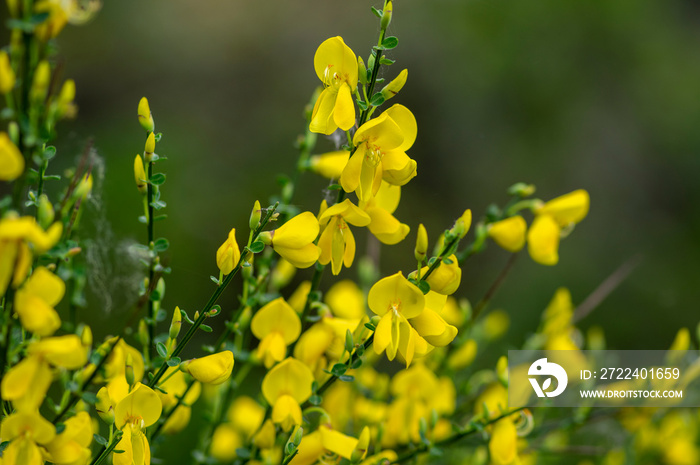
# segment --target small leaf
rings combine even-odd
[[[249,248],[251,252],[255,253],[259,253],[263,251],[265,247],[264,243],[260,241],[254,241]]]
[[[385,99],[381,92],[379,92],[374,94],[370,100],[370,105],[376,107],[384,103]]]
[[[332,184],[327,187],[328,190],[339,190],[343,187],[339,184]]]
[[[44,160],[51,160],[56,154],[56,148],[53,146],[47,146],[44,151],[43,154]]]
[[[424,295],[427,294],[430,290],[430,286],[428,282],[424,281],[420,281],[418,284],[418,287]]]
[[[365,327],[372,331],[375,331],[376,329],[376,327],[370,323],[365,323]]]
[[[159,252],[161,252],[166,251],[169,247],[169,241],[165,238],[158,238],[154,243],[154,249]]]
[[[177,366],[181,363],[181,359],[178,357],[172,357],[171,359],[167,360],[167,364],[169,367],[173,367]]]
[[[167,349],[165,345],[161,342],[160,342],[156,344],[156,349],[158,353],[161,357],[166,358],[167,356]]]
[[[358,106],[362,111],[366,111],[368,109],[368,105],[367,104],[364,100],[359,100],[359,99],[356,101]]]
[[[97,401],[97,397],[95,393],[89,392],[84,392],[81,397],[83,401],[89,404],[95,404]]]
[[[381,46],[385,49],[391,49],[395,48],[398,44],[398,38],[397,38],[393,36],[390,36],[385,38],[382,42]]]
[[[309,397],[309,401],[311,404],[316,406],[321,404],[322,402],[322,397],[317,394],[315,394]]]
[[[340,380],[346,382],[352,382],[354,379],[354,377],[350,375],[342,375],[337,378]]]
[[[201,324],[200,327],[200,329],[206,332],[210,332],[209,333],[213,332],[213,330],[210,326],[203,324]]]
[[[56,435],[57,433],[57,435],[62,433],[66,429],[66,425],[63,423],[59,423],[55,425]]]
[[[390,59],[385,57],[382,57],[379,62],[380,64],[387,65],[391,65],[395,63],[395,60]]]
[[[371,7],[372,14],[373,12],[377,17],[381,19],[383,14],[382,11],[379,10],[374,7]]]
[[[344,374],[347,370],[347,366],[345,364],[341,363],[337,363],[331,368],[331,373],[336,376],[340,376]]]
[[[165,181],[167,176],[163,173],[156,173],[151,176],[150,180],[149,180],[152,185],[162,185]]]
[[[93,437],[95,441],[96,442],[101,445],[105,446],[108,444],[108,440],[105,438],[97,434],[94,434]]]

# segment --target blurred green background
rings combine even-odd
[[[696,2],[676,0],[461,0],[396,0],[390,34],[399,37],[400,46],[388,55],[398,63],[381,71],[388,80],[408,67],[408,83],[394,101],[413,110],[419,125],[418,140],[409,153],[418,163],[418,176],[403,189],[403,200],[395,215],[413,229],[405,243],[383,249],[381,272],[411,271],[416,226],[423,221],[433,241],[467,207],[480,217],[490,202],[506,203],[506,188],[517,181],[534,183],[545,200],[581,187],[591,194],[591,213],[561,245],[559,265],[545,268],[522,256],[492,305],[508,310],[513,322],[507,339],[514,348],[537,327],[541,312],[558,286],[568,286],[577,304],[618,267],[633,257],[641,257],[640,265],[580,326],[603,325],[611,346],[620,349],[660,349],[668,347],[679,327],[695,328],[700,298],[700,189],[697,182],[700,165],[700,10]],[[217,273],[214,256],[232,226],[244,231],[252,204],[278,192],[277,174],[291,174],[298,155],[292,143],[304,129],[303,108],[318,82],[313,69],[313,55],[320,42],[338,34],[365,61],[378,33],[378,22],[369,10],[382,2],[293,1],[287,2],[108,0],[94,21],[83,27],[67,27],[58,40],[64,75],[77,81],[78,120],[61,124],[57,145],[64,162],[51,165],[57,171],[74,163],[90,137],[104,163],[87,223],[98,238],[87,254],[92,267],[90,322],[105,322],[94,331],[101,337],[117,324],[136,299],[136,258],[129,254],[129,243],[145,241],[145,227],[136,221],[143,208],[132,177],[133,156],[143,150],[144,135],[135,117],[139,98],[148,96],[158,131],[165,135],[156,152],[169,158],[159,166],[169,176],[163,190],[169,219],[157,225],[157,235],[170,238],[167,310],[177,305],[192,313],[205,303],[213,288],[208,276]],[[507,254],[491,244],[487,252],[467,262],[458,296],[478,301],[507,261]],[[301,209],[317,210],[326,181],[306,173],[296,199]],[[228,292],[221,303],[225,311],[236,305],[235,292]],[[320,137],[317,152],[334,149],[333,141]],[[311,277],[307,269],[298,278]]]

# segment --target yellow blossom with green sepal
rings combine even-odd
[[[207,384],[220,384],[227,380],[230,376],[234,365],[234,357],[231,351],[226,350],[221,352],[203,357],[186,361],[180,366],[182,370],[188,373],[199,382]]]
[[[317,218],[310,212],[304,212],[294,217],[275,230],[262,232],[260,236],[261,241],[270,246],[281,256],[297,268],[307,268],[314,264],[318,259],[320,252],[319,248],[313,243],[319,232],[319,226]]]
[[[321,250],[319,262],[324,265],[331,263],[333,275],[338,275],[343,265],[348,268],[352,265],[355,254],[355,239],[347,223],[360,227],[369,225],[371,221],[369,215],[352,203],[348,198],[343,201],[328,208],[320,215],[319,220],[322,224],[326,223],[318,243]]]

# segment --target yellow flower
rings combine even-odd
[[[476,341],[473,339],[468,339],[449,356],[447,362],[447,366],[452,370],[457,370],[462,369],[470,365],[476,357],[478,348]]]
[[[62,30],[68,22],[68,16],[66,12],[59,1],[51,0],[41,0],[35,4],[35,13],[48,13],[49,15],[46,20],[35,27],[35,34],[40,40],[45,42],[57,36]]]
[[[361,202],[360,206],[369,216],[371,221],[368,227],[371,233],[384,244],[393,245],[404,239],[410,230],[409,226],[400,222],[392,215],[398,206],[400,200],[401,188],[382,181],[376,196],[365,202]]]
[[[15,298],[15,311],[19,317],[20,322],[25,329],[40,336],[48,336],[54,333],[60,326],[61,322],[57,312],[53,307],[59,303],[65,292],[65,283],[58,277],[43,267],[38,267],[17,292]]]
[[[321,250],[319,262],[324,265],[331,263],[332,267],[332,273],[335,275],[339,274],[343,264],[348,268],[352,265],[355,253],[355,239],[347,223],[357,226],[367,226],[371,220],[367,214],[352,203],[348,198],[343,201],[328,208],[321,214],[319,220],[322,224],[327,222],[318,243]]]
[[[313,110],[310,131],[330,135],[339,127],[344,131],[349,130],[355,123],[355,109],[352,95],[356,90],[358,78],[358,66],[355,54],[344,42],[340,36],[327,39],[321,44],[314,55],[314,66],[317,76],[323,83],[325,88],[316,102]]]
[[[298,338],[301,332],[301,322],[296,312],[281,296],[263,306],[253,317],[251,323],[251,332],[261,341],[257,350],[257,356],[263,360],[266,367],[270,368],[275,363],[284,360],[287,346]]]
[[[525,238],[527,226],[523,216],[516,215],[496,222],[489,225],[488,234],[499,246],[508,251],[515,253],[522,249],[525,243]]]
[[[37,411],[25,413],[14,413],[4,418],[0,430],[0,435],[3,441],[11,441],[3,452],[2,463],[9,465],[44,465],[44,458],[40,446],[45,446],[55,439],[55,427],[40,415]]]
[[[89,446],[93,438],[93,430],[92,421],[88,413],[83,411],[70,418],[64,422],[65,428],[62,433],[57,435],[46,447],[49,456],[48,460],[53,463],[71,465],[85,464],[91,456],[91,452]]]
[[[538,215],[533,222],[527,234],[528,247],[528,251],[532,259],[536,262],[545,265],[554,265],[558,263],[558,250],[560,238],[560,227],[552,216],[548,215]]]
[[[364,124],[358,129],[353,138],[353,143],[356,148],[354,153],[350,158],[340,177],[340,183],[346,192],[351,192],[355,191],[361,201],[367,201],[378,192],[382,178],[390,184],[401,186],[405,184],[416,175],[416,162],[408,157],[405,152],[413,145],[417,134],[417,124],[414,116],[406,107],[397,104],[393,106],[378,117],[371,120]]]
[[[221,245],[216,254],[217,266],[224,275],[229,275],[235,267],[240,259],[240,250],[235,237],[235,228],[232,228],[226,241]]]
[[[82,344],[80,338],[76,335],[68,335],[59,337],[47,338],[29,345],[28,350],[28,356],[10,369],[3,378],[0,387],[0,391],[4,400],[12,401],[16,409],[20,411],[32,411],[39,408],[53,379],[52,366],[73,370],[82,367],[87,361],[87,350]]]
[[[118,454],[113,454],[113,465],[150,465],[150,448],[146,436],[142,430],[153,424],[159,419],[162,412],[162,406],[160,398],[152,389],[137,382],[131,392],[118,403],[115,409],[115,426],[123,432],[121,439],[115,448],[125,452]]]
[[[535,212],[538,215],[551,215],[562,228],[573,223],[578,223],[584,219],[589,211],[590,199],[588,192],[582,189],[580,189],[551,200],[547,202]]]
[[[206,384],[220,384],[227,380],[230,376],[234,365],[234,359],[232,351],[223,351],[218,353],[203,357],[190,360],[183,363],[180,367],[196,379],[196,380]]]
[[[425,295],[425,307],[422,313],[409,320],[411,325],[418,333],[422,337],[430,344],[434,346],[441,347],[445,346],[452,342],[456,336],[458,332],[457,328],[445,322],[439,313],[446,304],[447,296],[431,291]]]
[[[318,155],[310,156],[309,163],[310,169],[314,172],[328,179],[337,179],[339,178],[349,159],[350,153],[346,150],[341,150]]]
[[[23,173],[25,165],[25,161],[22,154],[5,132],[0,132],[0,181],[11,181],[16,179]]]
[[[332,312],[335,317],[345,319],[358,320],[366,315],[365,308],[365,301],[364,294],[355,282],[351,280],[341,280],[329,288],[324,297],[324,301],[328,304]]]
[[[10,92],[14,87],[15,83],[15,74],[11,66],[8,54],[4,51],[0,51],[0,94],[6,94]]]
[[[462,273],[456,256],[453,254],[448,257],[449,263],[442,261],[425,280],[430,285],[430,289],[440,294],[447,295],[453,294],[458,288],[461,282],[461,277]],[[421,277],[425,276],[430,266],[426,266],[421,269]],[[412,278],[418,277],[415,271],[408,275]]]
[[[408,366],[412,360],[416,349],[416,342],[413,329],[406,319],[418,317],[423,311],[425,307],[425,298],[420,290],[406,279],[400,271],[394,275],[382,279],[373,285],[368,294],[368,305],[373,312],[382,317],[375,330],[373,346],[376,354],[386,351],[389,360],[393,360],[400,351]]]
[[[492,463],[496,465],[508,465],[513,463],[517,458],[517,432],[514,424],[509,418],[505,418],[498,421],[494,424],[488,446]]]
[[[300,405],[310,397],[312,392],[311,385],[314,380],[313,374],[305,364],[291,357],[273,367],[265,376],[262,383],[262,392],[264,397],[273,408],[271,418],[274,423],[280,424],[286,432],[294,425],[301,425],[302,415]]]
[[[237,456],[236,450],[244,445],[244,442],[239,433],[230,424],[221,424],[215,430],[211,438],[211,444],[209,448],[209,453],[217,460],[221,462],[229,462],[236,458]]]
[[[272,231],[266,231],[260,234],[260,239],[265,243],[271,246],[276,252],[293,265],[298,268],[307,268],[314,264],[318,259],[320,253],[318,248],[313,242],[318,235],[319,229],[318,219],[310,212],[304,212],[294,217],[277,229]]]

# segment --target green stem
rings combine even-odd
[[[299,452],[298,448],[297,450],[296,448],[293,453],[290,455],[286,457],[282,463],[282,465],[288,465],[294,458]]]
[[[150,257],[149,264],[149,289],[154,289],[155,285],[154,281],[155,271],[154,267],[155,261],[154,236],[154,209],[153,205],[154,189],[150,181],[153,175],[153,167],[154,163],[148,159],[147,164],[147,244],[149,248]],[[152,359],[154,355],[154,344],[156,328],[156,319],[154,301],[148,296],[148,345],[148,349],[147,358]]]
[[[224,279],[218,286],[200,313],[198,318],[179,342],[171,355],[171,358],[177,357],[184,348],[207,317],[209,312],[216,303],[223,292],[240,270],[246,257],[250,250],[246,246],[238,262],[232,271]],[[262,230],[267,224],[280,203],[278,201],[274,206],[269,209],[265,217],[254,231],[252,243],[256,240]],[[153,388],[164,374],[168,367],[167,361],[164,361],[156,374],[151,379],[147,386]]]
[[[106,446],[102,446],[99,452],[92,461],[89,465],[98,465],[102,463],[116,447],[121,439],[121,435],[117,434],[110,443]]]

